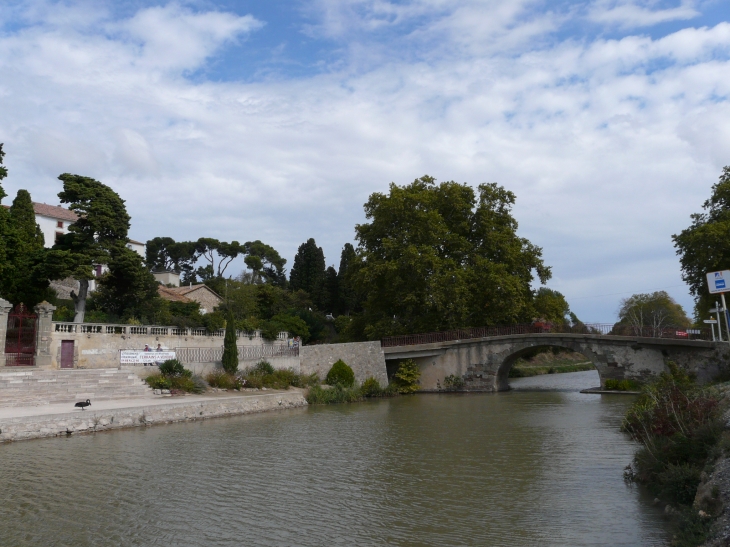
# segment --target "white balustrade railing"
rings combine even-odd
[[[225,329],[221,329],[211,332],[204,328],[182,328],[171,326],[146,326],[109,324],[53,322],[53,331],[57,333],[81,333],[91,335],[146,335],[180,337],[225,337]],[[246,338],[263,340],[260,329],[255,331],[236,331],[236,338]],[[277,341],[286,341],[289,337],[288,332],[278,332]]]

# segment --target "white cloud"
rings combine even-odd
[[[656,0],[599,0],[591,7],[588,18],[598,23],[611,24],[629,28],[645,27],[671,21],[687,20],[697,17],[702,13],[697,9],[698,0],[682,0],[679,6],[663,9],[655,7],[660,3]]]
[[[423,174],[473,183],[496,181],[516,192],[521,233],[543,248],[556,276],[550,285],[572,297],[665,287],[681,283],[670,236],[688,225],[690,213],[698,211],[727,158],[730,142],[729,23],[685,29],[658,39],[635,35],[617,39],[547,41],[539,38],[553,31],[565,15],[535,11],[533,3],[498,1],[462,4],[455,9],[438,2],[410,2],[396,9],[383,2],[352,2],[320,22],[332,34],[363,33],[354,43],[366,53],[372,43],[377,61],[364,71],[350,58],[339,71],[300,78],[248,83],[193,83],[183,77],[186,71],[202,69],[221,47],[255,30],[260,24],[252,18],[217,12],[192,12],[176,4],[141,10],[129,19],[112,22],[104,12],[96,13],[96,25],[78,24],[55,3],[53,23],[41,19],[19,31],[0,35],[0,70],[3,96],[0,111],[0,142],[5,142],[10,173],[5,189],[29,188],[37,200],[52,202],[60,187],[55,177],[64,170],[93,176],[113,186],[127,201],[136,240],[165,235],[183,239],[208,235],[226,240],[263,239],[291,259],[299,243],[312,236],[324,246],[328,264],[338,264],[341,244],[352,240],[354,223],[363,221],[362,205],[372,191],[386,191],[388,182],[406,183]],[[389,42],[367,41],[367,27],[413,23],[405,36],[394,39],[424,46],[416,62],[408,59]],[[577,299],[573,306],[583,320],[611,320],[619,300]],[[673,292],[688,307],[689,297],[681,290]]]

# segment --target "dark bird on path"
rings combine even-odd
[[[86,409],[84,408],[91,405],[89,398],[85,402],[83,401],[75,403],[75,407],[79,407],[83,410],[82,411]]]

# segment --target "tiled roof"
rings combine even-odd
[[[200,289],[210,292],[218,298],[222,300],[222,298],[214,291],[204,284],[199,284],[190,286],[189,285],[171,288],[170,290],[174,291],[178,294],[185,295]]]
[[[158,293],[160,296],[162,298],[169,301],[182,302],[191,302],[193,301],[179,293],[172,288],[169,288],[162,285],[158,285]]]
[[[128,239],[128,243],[145,246],[146,245],[145,243],[130,239]]]
[[[34,202],[33,205],[35,214],[61,220],[74,222],[78,219],[78,215],[71,211],[63,207],[50,205],[43,203],[38,203]]]

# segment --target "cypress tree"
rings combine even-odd
[[[22,302],[31,307],[48,297],[48,281],[40,271],[44,256],[44,237],[36,221],[31,196],[27,190],[19,190],[11,206],[7,220],[10,229],[6,241],[6,274],[4,278],[3,291],[11,302],[15,304]]]
[[[337,271],[339,312],[347,315],[351,312],[356,311],[357,303],[356,291],[353,287],[351,276],[352,270],[357,259],[355,250],[352,244],[346,243],[343,248],[341,254],[341,258],[338,273]]]
[[[300,290],[306,291],[311,297],[316,306],[321,309],[326,303],[326,299],[324,294],[325,266],[325,259],[322,248],[317,246],[314,239],[310,238],[306,242],[299,246],[297,254],[296,254],[290,276],[290,287],[293,291]]]
[[[6,256],[6,246],[9,234],[8,235],[9,222],[8,218],[9,214],[5,208],[1,204],[3,198],[7,195],[4,191],[0,183],[0,297],[5,297],[4,290],[7,276],[6,271],[7,267]],[[0,143],[0,182],[7,176],[7,170],[3,165],[3,158],[5,154],[2,148],[4,144]]]
[[[232,312],[229,308],[225,331],[224,344],[224,348],[222,360],[223,369],[230,374],[234,374],[238,368],[238,355],[235,325]]]

